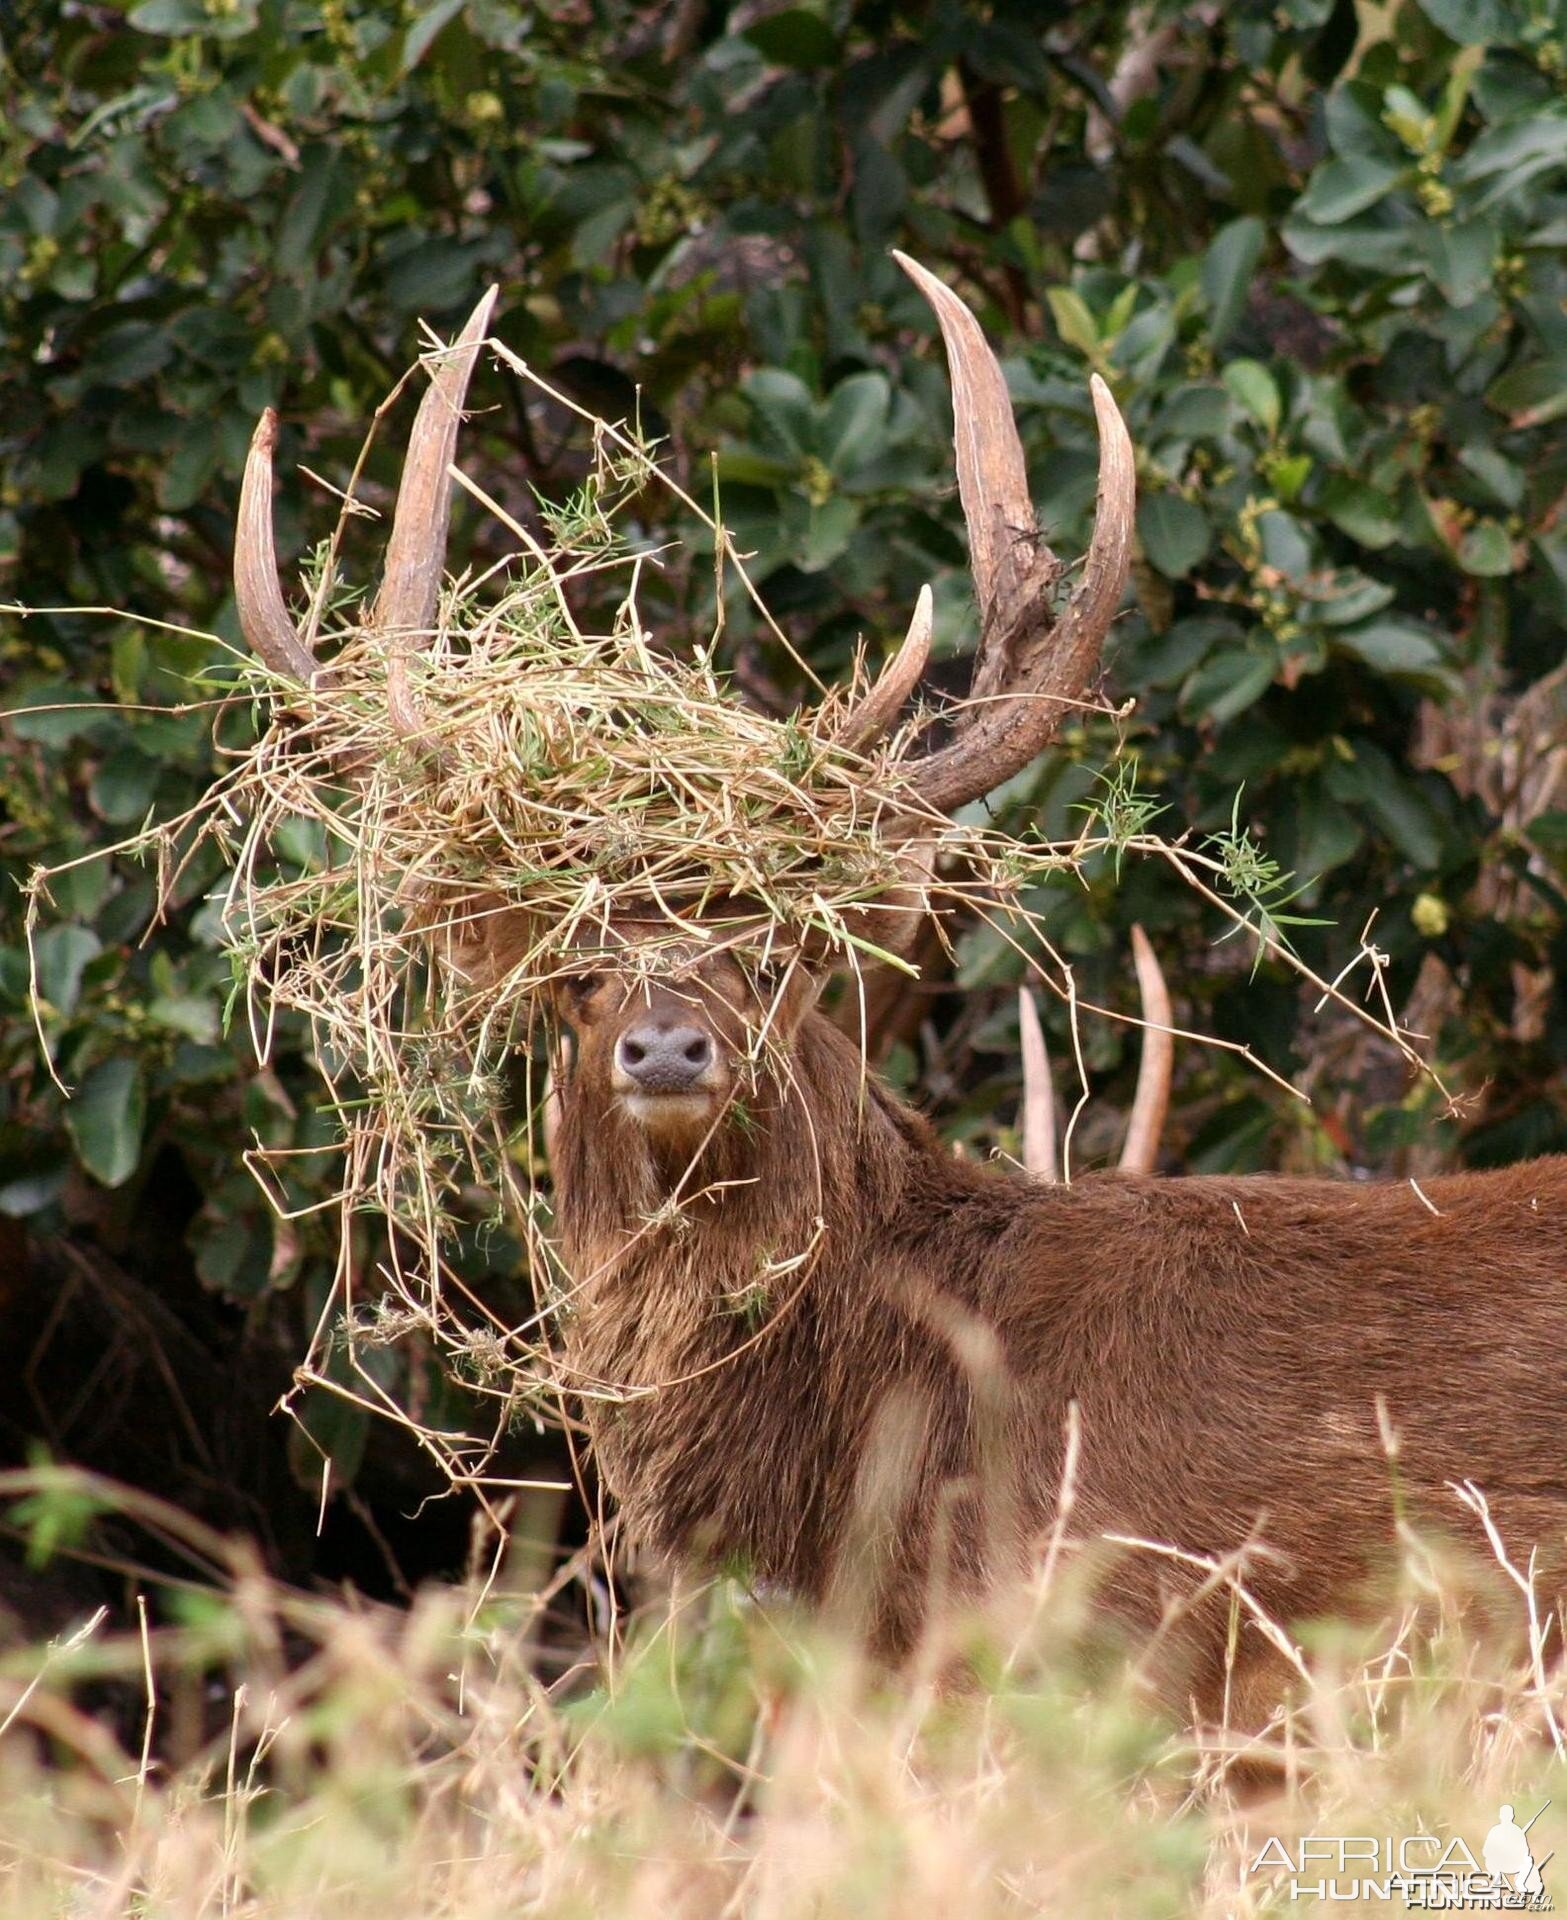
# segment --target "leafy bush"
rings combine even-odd
[[[1422,0],[1364,12],[1341,0],[1221,8],[830,3],[773,10],[448,0],[397,10],[353,0],[144,0],[129,8],[34,9],[3,50],[13,109],[0,120],[0,552],[5,598],[41,611],[4,621],[6,857],[17,873],[74,860],[190,804],[213,771],[214,696],[235,630],[225,581],[238,468],[258,409],[284,409],[282,542],[302,554],[333,517],[295,465],[342,480],[374,410],[419,347],[418,319],[448,332],[487,279],[502,283],[501,336],[575,401],[664,436],[694,489],[713,449],[722,511],[793,643],[823,678],[841,672],[857,635],[896,635],[923,580],[936,586],[939,652],[961,653],[972,636],[942,366],[922,304],[887,257],[897,243],[960,283],[1004,347],[1043,518],[1061,552],[1081,550],[1096,472],[1087,372],[1111,379],[1138,443],[1142,482],[1135,606],[1118,626],[1107,685],[1132,712],[1088,721],[996,804],[1052,835],[1073,831],[1110,752],[1130,754],[1167,830],[1223,834],[1235,816],[1300,884],[1298,946],[1327,975],[1352,958],[1368,918],[1392,1004],[1414,1003],[1469,1110],[1458,1123],[1343,1022],[1323,1021],[1151,866],[1103,871],[1044,904],[1087,997],[1131,1005],[1125,938],[1134,918],[1153,931],[1188,1023],[1245,1046],[1318,1097],[1299,1108],[1224,1053],[1183,1056],[1171,1156],[1183,1167],[1413,1165],[1433,1147],[1482,1161],[1567,1145],[1567,713],[1561,636],[1567,616],[1567,13],[1559,0]],[[316,1319],[337,1260],[324,1224],[275,1220],[240,1162],[250,1143],[314,1150],[331,1131],[297,1034],[281,1033],[267,1070],[232,1023],[203,859],[180,875],[159,918],[159,876],[120,859],[81,861],[54,880],[38,947],[38,1018],[69,1104],[39,1062],[17,895],[0,949],[0,1206],[41,1226],[113,1227],[173,1178],[198,1194],[188,1240],[208,1287]],[[965,940],[956,984],[887,1019],[892,1071],[982,1145],[1006,1144],[1017,1082],[1013,960],[979,931]],[[490,374],[464,456],[514,513],[570,491],[587,464],[579,424]],[[737,595],[726,627],[743,683],[789,702],[807,683]],[[672,640],[711,618],[712,559],[693,545],[648,586]],[[1124,1104],[1132,1062],[1119,1028],[1088,1035],[1094,1091]],[[396,474],[395,430],[370,455],[371,494]],[[324,1190],[305,1154],[294,1199]],[[372,572],[373,529],[350,564]]]

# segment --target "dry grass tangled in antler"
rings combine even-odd
[[[531,1327],[474,1333],[442,1299],[452,1239],[485,1206],[526,1236],[534,1279],[548,1289],[553,1266],[532,1160],[509,1136],[520,1117],[505,1090],[522,1080],[536,1109],[540,1030],[549,1045],[549,982],[610,954],[619,968],[671,973],[720,945],[779,984],[807,956],[855,969],[895,948],[932,893],[909,848],[910,816],[925,814],[902,771],[923,716],[862,751],[844,743],[863,675],[810,710],[779,718],[743,704],[715,668],[711,643],[673,649],[650,640],[637,611],[638,580],[657,559],[621,528],[625,504],[661,474],[625,435],[596,422],[596,469],[568,509],[546,510],[547,547],[480,493],[514,538],[510,564],[448,588],[432,636],[417,649],[377,628],[327,570],[311,587],[322,666],[308,689],[247,665],[264,724],[223,780],[202,827],[224,839],[232,870],[221,917],[262,1058],[277,1008],[305,1016],[347,1148],[339,1197],[345,1213],[370,1208],[395,1226],[386,1278],[427,1334],[458,1357],[487,1341],[482,1379],[502,1402],[551,1380],[547,1310]],[[928,830],[962,852],[961,872],[934,891],[995,902],[1061,856],[931,815]],[[374,1343],[344,1259],[339,1318]],[[282,1207],[285,1165],[258,1151],[253,1159]],[[614,925],[635,917],[636,943],[617,946]],[[770,1044],[766,1019],[755,1030],[757,1054]]]
[[[747,962],[786,963],[806,948],[855,960],[878,951],[864,930],[909,912],[908,855],[893,826],[910,811],[898,765],[910,728],[871,758],[839,744],[844,699],[782,719],[746,707],[726,689],[703,646],[679,654],[650,643],[636,611],[640,556],[615,532],[612,481],[625,467],[606,456],[552,551],[531,541],[506,574],[458,584],[446,595],[436,636],[418,653],[368,625],[348,624],[310,690],[261,679],[269,721],[223,784],[225,832],[242,819],[223,916],[263,1043],[271,1005],[303,1012],[355,1143],[355,1181],[374,1168],[371,1198],[438,1248],[448,1197],[462,1179],[496,1177],[496,1076],[532,1033],[548,982],[613,951],[619,964],[658,971],[723,942]],[[576,589],[603,603],[606,584],[620,587],[612,618],[585,629],[572,610]],[[634,911],[640,923],[635,951],[616,950],[611,919]]]

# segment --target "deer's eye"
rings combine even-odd
[[[556,976],[554,984],[562,1002],[569,1014],[579,1014],[590,999],[598,983],[597,976],[589,972],[582,972]]]
[[[756,992],[766,1001],[770,1001],[780,992],[788,978],[790,969],[788,961],[780,957],[756,965],[753,971],[753,979]]]

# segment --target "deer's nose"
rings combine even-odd
[[[621,1035],[616,1046],[616,1066],[640,1091],[652,1094],[689,1091],[703,1076],[712,1060],[712,1042],[706,1031],[694,1025],[667,1026],[645,1021]]]

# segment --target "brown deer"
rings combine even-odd
[[[553,1170],[561,1250],[577,1289],[564,1348],[605,1477],[635,1538],[681,1563],[741,1560],[758,1580],[817,1602],[859,1602],[878,1647],[895,1656],[916,1645],[942,1599],[971,1599],[1024,1572],[1060,1520],[1078,1541],[1133,1535],[1238,1564],[1257,1603],[1283,1622],[1343,1608],[1394,1549],[1396,1511],[1477,1536],[1450,1484],[1472,1480],[1519,1559],[1536,1546],[1554,1584],[1567,1530],[1567,1158],[1407,1185],[1260,1177],[1163,1179],[1116,1172],[1047,1184],[953,1157],[926,1121],[866,1073],[858,1046],[815,1007],[822,971],[799,958],[766,991],[778,1041],[758,1074],[746,1074],[764,989],[731,955],[691,952],[685,969],[650,981],[600,951],[558,993],[576,1056],[560,1088]],[[1004,378],[969,309],[927,271],[901,261],[937,313],[952,376],[957,470],[981,623],[969,704],[914,772],[913,847],[937,816],[986,794],[1032,762],[1091,684],[1127,575],[1133,527],[1134,454],[1107,386],[1091,383],[1102,454],[1095,529],[1075,587],[1057,615],[1052,593],[1064,570],[1038,533]],[[410,442],[375,621],[411,649],[434,621],[449,511],[448,472],[469,375],[490,322],[487,298],[433,377]],[[1171,1682],[1213,1704],[1224,1676],[1227,1603],[1177,1558],[1131,1551],[1109,1594],[1132,1626],[1164,1622],[1172,1599],[1193,1601],[1172,1643]],[[309,678],[317,665],[285,606],[272,553],[270,414],[257,431],[240,507],[234,581],[249,644],[278,672]],[[891,724],[920,676],[929,637],[924,597],[908,639],[847,725],[857,740]],[[627,953],[646,938],[652,913],[612,929]],[[1264,1637],[1245,1625],[1239,1655],[1266,1656]]]

